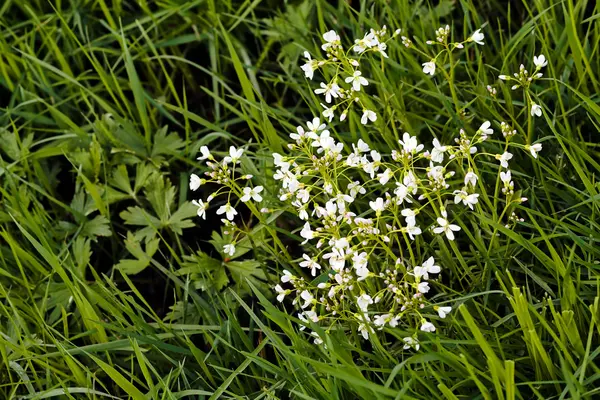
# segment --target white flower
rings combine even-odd
[[[287,293],[287,291],[282,288],[281,285],[277,284],[275,287],[275,291],[279,294],[277,296],[277,300],[278,302],[282,302]]]
[[[301,68],[304,72],[307,78],[312,80],[314,75],[314,71],[318,68],[318,63],[316,60],[312,60],[312,59],[309,52],[305,50],[304,55],[304,57],[308,60],[305,64],[301,66]]]
[[[464,204],[468,206],[471,210],[473,210],[473,206],[478,203],[478,200],[479,194],[475,193],[467,195],[465,198],[462,199]]]
[[[331,108],[329,108],[323,104],[321,103],[320,103],[323,108],[324,106],[324,109],[322,113],[323,117],[327,118],[330,123],[333,120],[334,116],[334,112],[335,106]]]
[[[430,289],[429,284],[428,282],[420,282],[419,284],[418,282],[417,290],[419,293],[423,293],[423,294],[427,293]]]
[[[197,214],[200,217],[204,219],[206,219],[206,208],[208,207],[208,203],[209,202],[205,203],[201,200],[195,201],[197,200],[192,200],[192,204],[193,204],[198,207]]]
[[[311,270],[311,274],[312,276],[316,276],[316,270],[320,270],[321,266],[307,255],[308,254],[303,254],[303,257],[304,261],[300,262],[300,266],[304,268],[307,268]]]
[[[422,64],[423,68],[423,72],[426,74],[430,74],[432,77],[435,73],[435,70],[436,66],[434,61],[433,60],[429,62],[427,62]]]
[[[433,229],[433,232],[437,234],[444,233],[449,240],[454,240],[454,231],[460,231],[460,227],[456,225],[450,224],[447,219],[446,220],[447,215],[444,210],[443,214],[442,212],[443,217],[437,218],[437,222],[440,226]]]
[[[228,256],[233,256],[236,250],[235,245],[233,244],[225,244],[223,248],[224,253],[230,255]]]
[[[493,129],[490,128],[491,125],[490,121],[485,121],[480,127],[478,131],[482,133],[484,135],[492,135],[493,133]]]
[[[365,34],[364,38],[359,40],[360,39],[355,39],[355,44],[353,47],[354,51],[359,54],[363,53],[366,49],[371,48],[380,44],[374,31],[370,31],[372,32]]]
[[[547,61],[544,55],[542,54],[538,56],[534,56],[534,57],[533,61],[537,68],[541,68],[546,66],[547,65]]]
[[[480,29],[477,29],[471,36],[468,41],[472,41],[480,45],[484,45],[483,41],[484,37],[484,34],[480,32]]]
[[[401,211],[401,215],[405,217],[405,219],[407,226],[411,227],[416,225],[416,221],[415,218],[417,214],[418,213],[410,209],[404,209]]]
[[[384,327],[387,320],[391,315],[389,314],[383,314],[381,315],[377,315],[374,317],[373,324],[379,328],[380,329],[382,329]]]
[[[500,75],[497,77],[501,80],[507,80],[510,78],[506,75]]]
[[[541,117],[542,113],[542,109],[540,105],[539,105],[534,102],[532,102],[531,107],[531,111],[530,109],[531,116],[534,116]]]
[[[437,310],[438,314],[441,318],[445,318],[447,314],[451,313],[452,307],[448,306],[443,306],[445,307],[437,307]]]
[[[361,139],[359,139],[355,148],[354,144],[353,143],[353,148],[357,151],[361,153],[368,152],[370,151],[370,148],[368,144],[366,143]]]
[[[210,158],[212,158],[212,156],[207,146],[201,146],[200,150],[202,154],[202,156],[198,157],[197,160],[204,160]]]
[[[420,347],[420,345],[418,342],[418,341],[411,337],[406,337],[402,339],[405,344],[404,343],[403,349],[406,350],[413,348],[418,351]]]
[[[230,146],[229,151],[229,156],[226,156],[224,159],[225,164],[232,163],[238,163],[240,158],[245,150],[241,148],[239,149],[238,149],[233,146]]]
[[[310,225],[307,221],[301,230],[300,234],[305,240],[305,242],[303,244],[310,240],[314,238],[314,233],[311,229]]]
[[[370,110],[364,109],[363,112],[363,114],[361,118],[361,124],[366,125],[369,119],[371,122],[375,122],[377,120],[377,116],[375,112]]]
[[[402,231],[407,233],[412,241],[413,239],[414,241],[414,236],[419,235],[423,232],[422,231],[419,226],[410,226],[408,227],[404,227],[403,226]]]
[[[363,294],[357,298],[357,303],[360,309],[363,313],[366,313],[369,305],[373,304],[373,300],[370,295],[365,294]]]
[[[505,171],[507,172],[501,171],[500,173],[500,177],[503,183],[507,185],[509,185],[512,179],[510,170]]]
[[[436,328],[435,327],[431,322],[426,321],[421,325],[420,330],[426,332],[435,332]]]
[[[444,157],[444,153],[447,149],[447,146],[441,146],[441,145],[437,138],[433,138],[433,145],[434,147],[431,152],[431,161],[439,163],[443,162]]]
[[[479,194],[468,194],[466,191],[462,190],[455,190],[453,193],[455,196],[454,200],[455,204],[459,204],[462,202],[472,210],[473,210],[473,206],[478,203],[478,200]]]
[[[323,344],[324,343],[322,339],[319,337],[318,333],[313,331],[313,332],[309,333],[314,337],[314,344],[319,345]]]
[[[309,129],[312,133],[317,133],[320,131],[324,131],[326,127],[326,125],[321,123],[320,118],[316,117],[314,117],[312,121],[307,121],[306,124]]]
[[[191,174],[189,184],[190,190],[195,191],[203,184],[202,180],[199,176],[195,174]]]
[[[230,221],[234,219],[234,216],[238,214],[236,210],[232,207],[230,203],[227,203],[227,204],[220,207],[217,211],[217,215],[221,215],[225,213],[228,220],[230,220]]]
[[[378,214],[379,214],[383,211],[385,207],[384,201],[382,198],[378,198],[374,201],[370,201],[369,204],[371,208],[372,209]]]
[[[377,179],[378,179],[381,185],[385,185],[391,178],[393,175],[392,169],[388,168],[382,173],[377,175]]]
[[[365,340],[368,340],[369,336],[369,329],[368,322],[370,322],[368,315],[364,315],[364,321],[362,318],[361,321],[363,321],[358,327],[359,331]]]
[[[403,150],[407,153],[417,153],[421,151],[423,149],[424,145],[422,144],[418,144],[417,138],[418,137],[414,136],[411,137],[409,133],[405,132],[403,135],[403,139],[398,141],[403,147]]]
[[[340,42],[340,36],[333,30],[331,30],[323,34],[323,39],[324,39],[326,43],[325,43],[321,46],[322,50],[326,51],[331,47],[339,44]]]
[[[434,265],[435,262],[433,257],[431,257],[427,260],[420,266],[415,267],[413,273],[415,277],[422,278],[425,280],[429,280],[429,274],[435,274],[440,273],[441,269],[438,265]]]
[[[295,277],[287,270],[283,270],[283,274],[280,279],[282,283],[286,283],[292,281]]]
[[[263,191],[263,187],[261,186],[257,186],[253,188],[246,187],[242,189],[244,194],[240,199],[242,202],[246,202],[252,199],[257,202],[261,202],[263,198],[262,197],[259,193]]]
[[[530,151],[531,155],[535,158],[537,158],[537,153],[541,151],[542,149],[542,144],[540,143],[536,143],[538,144],[529,145],[525,147]]]
[[[471,184],[474,188],[475,187],[478,179],[478,177],[473,171],[469,170],[465,176],[464,181],[465,187],[467,184]]]
[[[508,161],[512,159],[513,155],[512,154],[508,152],[505,152],[501,155],[496,155],[496,159],[500,161],[501,166],[504,168],[508,168]]]
[[[314,90],[315,95],[316,94],[324,94],[325,96],[325,100],[327,103],[331,103],[332,99],[333,98],[331,97],[336,98],[340,97],[340,88],[338,84],[334,82],[330,83],[331,84],[325,85],[322,81],[320,84],[320,88]]]
[[[312,294],[306,290],[305,290],[301,292],[300,297],[304,300],[304,304],[300,307],[303,309],[309,306],[312,302],[314,298]]]
[[[355,70],[352,76],[345,78],[345,82],[348,83],[352,83],[354,92],[355,91],[360,91],[361,87],[361,85],[363,86],[367,86],[369,81],[360,75],[362,75],[361,71],[357,70]]]

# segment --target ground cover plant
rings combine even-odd
[[[0,4],[0,136],[0,397],[5,398],[298,398],[311,399],[376,398],[591,399],[598,396],[600,339],[598,142],[599,6],[591,1],[307,1],[9,1]]]

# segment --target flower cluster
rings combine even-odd
[[[542,113],[542,107],[534,102],[531,98],[529,91],[532,82],[543,77],[542,68],[546,66],[548,62],[544,55],[542,54],[538,56],[534,56],[533,60],[535,68],[535,70],[530,74],[523,64],[520,65],[518,73],[513,73],[514,77],[506,75],[499,75],[498,78],[504,81],[513,82],[512,90],[516,90],[520,88],[524,88],[529,104],[530,108],[529,108],[531,116],[541,117]]]
[[[205,161],[208,170],[205,174],[206,178],[201,178],[195,174],[191,174],[189,184],[190,190],[195,191],[208,182],[215,183],[220,185],[219,189],[213,193],[204,201],[200,199],[191,202],[198,207],[197,214],[201,218],[206,219],[206,212],[211,201],[217,196],[221,194],[227,194],[227,202],[219,207],[216,212],[217,215],[225,215],[226,219],[221,220],[229,229],[226,233],[232,237],[231,243],[226,244],[223,248],[223,252],[229,256],[233,256],[236,250],[235,244],[238,232],[234,220],[238,212],[235,207],[231,203],[233,194],[234,199],[245,203],[253,201],[258,203],[262,201],[261,193],[263,190],[263,186],[250,186],[240,185],[240,182],[246,182],[252,179],[252,175],[242,175],[236,174],[236,167],[244,153],[244,149],[231,146],[227,155],[221,161],[217,161],[206,145],[202,146],[200,150],[202,154],[197,160]]]
[[[362,110],[361,124],[366,125],[369,121],[374,122],[378,119],[375,112],[367,108],[360,94],[362,89],[370,84],[360,69],[361,58],[368,53],[378,53],[385,58],[389,58],[386,52],[387,46],[387,29],[385,25],[380,31],[372,29],[360,39],[356,39],[350,50],[346,51],[342,45],[340,36],[332,29],[323,35],[324,43],[321,47],[326,53],[326,59],[313,59],[308,51],[303,52],[306,62],[301,67],[306,77],[312,80],[316,71],[329,69],[335,72],[332,78],[327,83],[321,82],[320,87],[314,90],[315,94],[324,96],[325,103],[330,104],[336,99],[337,103],[330,107],[321,103],[324,109],[323,116],[331,122],[337,109],[344,109],[339,116],[341,122],[347,118],[348,113],[353,104],[357,104]],[[399,34],[401,30],[396,30],[393,37]],[[355,52],[355,57],[350,56]]]
[[[509,151],[513,146],[528,151],[536,159],[542,144],[518,144],[513,139],[518,131],[505,121],[499,124],[505,145],[500,152],[489,153],[487,149],[494,146],[482,145],[495,134],[492,122],[484,121],[477,129],[467,126],[457,130],[452,143],[443,143],[435,137],[427,150],[415,135],[405,132],[394,148],[384,151],[360,139],[353,143],[343,143],[328,126],[338,106],[347,105],[339,117],[343,122],[352,103],[364,104],[358,96],[368,83],[358,68],[361,54],[378,51],[386,58],[385,27],[379,31],[372,30],[352,46],[359,60],[349,58],[336,31],[325,33],[322,48],[327,54],[327,60],[313,60],[306,52],[307,63],[302,66],[305,76],[312,79],[316,70],[330,64],[336,67],[335,77],[314,92],[324,95],[327,104],[338,98],[339,103],[324,111],[325,121],[315,117],[289,134],[291,141],[286,154],[273,153],[274,180],[279,183],[278,197],[283,211],[291,212],[301,220],[302,255],[289,270],[284,270],[279,283],[274,287],[279,303],[289,298],[297,308],[302,331],[316,324],[325,329],[349,329],[359,333],[365,339],[379,331],[400,326],[414,333],[404,339],[405,349],[419,349],[418,332],[434,332],[436,319],[446,317],[453,308],[443,303],[432,304],[427,298],[428,292],[442,288],[435,281],[442,272],[431,249],[440,241],[454,241],[461,230],[456,214],[481,211],[485,207],[496,207],[496,200],[480,203],[480,194],[490,186],[479,178],[481,159],[499,162],[495,191],[504,195],[503,208],[497,221],[509,226],[522,221],[511,207],[528,200],[515,194],[515,186],[509,166],[514,155]],[[252,176],[236,174],[236,167],[245,150],[232,147],[222,161],[217,161],[204,145],[199,160],[206,160],[207,171],[204,179],[192,174],[189,185],[193,191],[206,182],[220,183],[222,187],[205,201],[197,200],[198,215],[204,219],[208,203],[218,195],[227,192],[228,201],[217,209],[217,214],[225,214],[224,223],[235,233],[236,208],[231,203],[232,196],[247,204],[255,214],[273,211],[265,208],[259,211],[252,203],[262,201],[262,187],[245,185]],[[427,42],[443,46],[448,53],[471,42],[482,45],[484,36],[479,29],[461,43],[449,43],[450,30],[448,26],[436,30],[436,41]],[[376,113],[365,108],[361,122],[376,121]],[[235,254],[236,235],[222,250],[229,255]],[[424,73],[435,74],[434,58],[431,65],[424,65]],[[324,343],[316,329],[310,333],[316,343]],[[344,81],[349,87],[341,88],[337,77],[347,74]],[[536,56],[536,65],[545,65],[545,58]],[[403,37],[403,44],[410,48],[413,42]],[[490,87],[488,91],[495,97],[497,91]],[[422,246],[425,241],[432,246]]]
[[[430,40],[426,41],[426,44],[431,45],[437,45],[443,48],[432,57],[424,51],[417,49],[416,50],[425,57],[429,58],[429,61],[424,62],[422,65],[424,73],[434,77],[436,71],[436,67],[443,62],[442,58],[446,53],[449,57],[455,49],[463,49],[468,43],[475,43],[479,45],[484,45],[484,35],[479,28],[468,38],[461,42],[449,42],[448,40],[450,36],[450,29],[449,24],[436,30],[436,40]],[[406,45],[406,47],[415,47],[410,45]],[[403,44],[405,38],[403,36]]]
[[[413,248],[418,237],[425,234],[453,240],[461,227],[451,222],[451,209],[475,210],[480,200],[476,189],[479,178],[475,172],[477,156],[493,156],[507,169],[512,153],[492,154],[481,152],[478,146],[494,134],[490,121],[485,122],[470,136],[461,128],[453,145],[441,144],[437,138],[433,140],[431,150],[425,151],[415,136],[405,133],[389,156],[382,154],[361,139],[351,145],[351,151],[335,139],[320,118],[314,118],[291,134],[290,155],[273,154],[276,168],[273,178],[281,183],[280,200],[288,203],[292,212],[305,222],[300,232],[306,250],[297,266],[315,279],[306,281],[301,274],[284,271],[281,284],[276,286],[279,302],[289,295],[300,308],[299,319],[333,328],[338,320],[353,321],[365,339],[376,330],[401,325],[429,332],[435,331],[435,326],[424,312],[434,310],[443,319],[452,307],[429,304],[425,296],[430,290],[430,280],[442,271],[432,256],[422,261],[416,260]],[[514,187],[508,171],[501,171],[501,180],[506,183],[506,196],[512,193]],[[405,340],[413,347],[418,343],[416,335]],[[507,204],[525,200],[508,198]]]

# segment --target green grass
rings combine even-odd
[[[592,399],[600,395],[600,217],[600,128],[599,79],[600,7],[594,1],[444,1],[440,3],[393,1],[260,1],[6,1],[0,5],[0,301],[0,398],[186,398],[419,399],[423,398],[540,399]],[[275,199],[268,154],[282,149],[294,127],[319,112],[314,82],[306,81],[299,67],[304,49],[318,55],[322,32],[335,28],[346,42],[384,24],[417,42],[432,38],[439,25],[450,24],[458,39],[483,26],[486,46],[470,49],[457,58],[453,86],[440,74],[430,79],[421,72],[424,58],[393,40],[384,63],[374,56],[362,66],[373,83],[367,88],[381,117],[371,126],[363,127],[356,112],[330,130],[348,144],[360,138],[387,154],[404,131],[418,135],[420,142],[429,143],[433,134],[448,144],[462,125],[477,126],[483,121],[510,121],[524,138],[543,143],[544,149],[536,161],[522,151],[511,166],[517,186],[529,200],[515,210],[525,220],[512,230],[499,223],[494,191],[483,191],[480,211],[458,219],[463,231],[456,242],[418,243],[423,252],[433,251],[444,266],[440,300],[451,300],[455,309],[432,335],[424,335],[418,352],[402,350],[403,330],[390,330],[366,343],[354,331],[330,330],[324,349],[299,330],[293,305],[276,303],[271,289],[283,269],[297,270],[297,221],[286,213],[267,219],[256,208],[243,211],[239,222],[247,231],[243,248],[230,259],[222,253],[222,232],[212,206],[208,222],[197,218],[187,186],[189,174],[201,170],[195,160],[202,144],[222,152],[232,145],[248,145],[250,156],[243,166]],[[543,117],[530,122],[522,94],[497,80],[497,75],[511,73],[542,52],[549,60],[544,76],[533,89],[544,109]],[[479,176],[496,176],[496,163],[483,166]],[[487,93],[486,85],[497,87],[496,100]],[[499,150],[500,140],[491,141],[489,149]]]

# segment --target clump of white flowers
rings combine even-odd
[[[313,59],[308,51],[303,52],[306,62],[301,67],[306,77],[312,80],[316,71],[328,69],[335,73],[328,83],[321,82],[320,87],[314,90],[314,94],[323,95],[326,103],[330,105],[334,100],[338,103],[331,106],[320,104],[324,107],[323,116],[331,122],[335,116],[336,111],[343,110],[339,115],[340,122],[346,119],[350,108],[355,104],[360,108],[362,117],[360,121],[363,125],[377,120],[377,114],[372,110],[368,109],[364,103],[364,88],[370,84],[360,69],[360,63],[363,56],[369,53],[379,53],[383,58],[388,58],[386,51],[389,39],[386,26],[379,30],[372,29],[360,39],[356,39],[349,50],[345,50],[341,42],[340,36],[333,30],[327,32],[322,36],[325,42],[321,47],[326,53],[326,59]],[[401,30],[395,30],[393,37],[399,34]]]
[[[412,46],[412,42],[404,37],[402,37],[404,43],[405,39],[411,44],[405,44],[406,47],[412,47],[423,56],[428,58],[428,61],[422,63],[423,72],[431,76],[435,75],[437,66],[445,65],[446,61],[444,58],[446,55],[449,59],[453,51],[460,49],[464,49],[466,44],[473,43],[480,45],[484,45],[484,35],[479,28],[471,34],[471,36],[461,42],[453,42],[449,41],[450,35],[450,26],[448,25],[438,28],[435,32],[436,36],[436,40],[427,40],[425,44],[432,46],[438,46],[442,48],[433,56]]]
[[[525,92],[526,98],[529,105],[529,111],[532,117],[533,116],[541,117],[542,113],[542,107],[533,101],[529,90],[531,85],[534,81],[542,78],[544,74],[540,71],[546,66],[548,62],[544,55],[542,54],[538,56],[534,56],[533,60],[535,68],[531,74],[522,63],[520,66],[518,73],[514,73],[512,77],[508,75],[499,75],[498,78],[505,81],[513,83],[512,90],[516,90],[522,88]]]
[[[297,232],[302,239],[303,253],[292,272],[285,269],[275,289],[279,303],[289,298],[299,310],[298,317],[302,322],[301,331],[316,323],[326,330],[339,328],[342,321],[365,339],[383,329],[400,327],[414,333],[404,339],[405,349],[419,349],[418,332],[436,332],[435,320],[445,318],[452,310],[452,306],[442,303],[431,303],[426,296],[437,286],[436,281],[444,271],[431,248],[441,241],[454,241],[462,229],[455,216],[459,213],[481,212],[480,193],[486,188],[478,173],[481,160],[499,162],[495,190],[504,196],[504,208],[500,217],[507,226],[522,221],[510,207],[527,199],[516,196],[509,164],[513,158],[510,147],[523,148],[536,158],[542,144],[522,145],[511,141],[518,132],[505,122],[498,123],[506,144],[498,154],[483,151],[482,144],[495,134],[492,121],[483,121],[477,129],[467,126],[457,130],[453,143],[443,143],[435,137],[427,147],[413,134],[405,131],[394,149],[385,154],[360,138],[354,143],[339,142],[320,117],[315,117],[291,133],[287,154],[273,153],[274,178],[279,184],[278,197],[283,210],[293,213],[302,222]],[[198,215],[204,219],[209,202],[218,195],[227,193],[228,200],[217,209],[217,214],[225,214],[225,224],[234,227],[237,213],[231,197],[254,207],[256,212],[268,212],[274,209],[258,209],[252,204],[262,201],[263,187],[246,185],[252,177],[235,173],[244,150],[232,147],[222,161],[217,161],[208,148],[202,147],[200,160],[206,161],[207,170],[205,179],[192,174],[189,187],[194,191],[207,182],[219,183],[223,187],[204,201],[197,199]],[[333,80],[314,92],[324,95],[327,104],[336,98],[342,100],[323,114],[330,122],[336,107],[357,102],[354,98],[368,82],[357,68],[359,61],[348,58],[337,33],[329,30],[324,36],[323,50],[327,52],[327,60],[314,60],[306,52],[307,63],[301,66],[307,78],[313,79],[314,71],[327,65],[336,65],[337,72]],[[356,40],[352,50],[360,56],[367,52],[379,52],[386,58],[385,28],[379,31],[372,30],[361,39]],[[436,43],[449,48],[462,48],[467,43],[483,44],[483,34],[478,30],[462,43],[447,43],[451,32],[447,26],[436,31]],[[364,110],[361,122],[375,121],[377,117],[374,111]],[[222,250],[227,254],[235,254],[236,236],[232,235],[232,241]],[[345,73],[347,88],[343,90],[337,78]],[[313,330],[314,343],[323,344],[323,338]],[[424,66],[428,73],[435,74],[435,59],[432,65]],[[413,42],[403,37],[403,44],[409,48]]]

